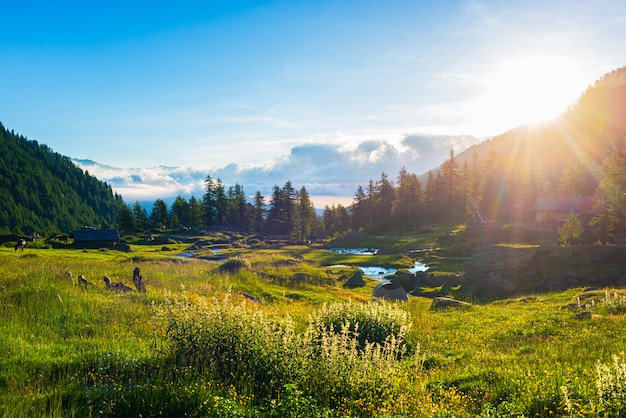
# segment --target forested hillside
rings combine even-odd
[[[474,146],[456,158],[459,180],[457,191],[468,204],[466,213],[504,221],[527,220],[532,219],[532,209],[538,196],[595,196],[597,215],[596,224],[605,224],[604,234],[624,229],[626,202],[624,194],[626,190],[626,68],[621,68],[605,75],[586,90],[574,104],[558,118],[539,126],[522,126]],[[439,170],[443,175],[450,162],[446,161]]]
[[[395,183],[383,172],[379,180],[370,180],[366,187],[359,187],[355,194],[352,208],[352,227],[386,231],[397,229],[407,230],[427,224],[442,222],[478,222],[486,220],[509,222],[528,222],[533,220],[533,208],[539,196],[590,196],[594,198],[596,215],[587,226],[595,231],[595,239],[610,240],[615,234],[626,230],[626,68],[621,68],[605,75],[586,90],[574,104],[558,118],[541,125],[518,127],[496,137],[484,141],[456,156],[451,149],[449,158],[439,167],[418,178],[405,167],[401,170]]]
[[[52,151],[50,148],[8,130],[0,123],[0,221],[0,233],[32,233],[47,234],[55,232],[65,233],[85,225],[96,226],[114,226],[117,216],[118,208],[123,202],[121,197],[113,192],[109,185],[98,180],[74,165],[69,158]]]

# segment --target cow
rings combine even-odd
[[[26,246],[26,239],[22,238],[21,238],[19,239],[18,239],[15,247],[15,251],[18,251],[16,250],[20,249],[23,251]]]
[[[68,243],[69,237],[68,235],[55,235],[53,238],[53,240],[65,243],[66,244]]]

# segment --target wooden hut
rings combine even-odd
[[[117,229],[99,229],[85,227],[72,232],[72,237],[74,241],[74,245],[83,247],[94,248],[114,248],[116,244],[120,241],[120,236]]]

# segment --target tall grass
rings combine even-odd
[[[388,319],[381,313],[385,312],[397,321],[409,318],[397,309],[382,305],[370,306],[376,314],[367,316],[367,310],[354,303],[325,307],[311,316],[311,322],[303,334],[297,334],[289,317],[276,318],[244,302],[234,304],[229,296],[221,300],[214,299],[209,302],[178,297],[165,306],[161,314],[166,323],[169,357],[182,367],[192,366],[199,374],[211,376],[224,387],[231,387],[260,407],[268,407],[267,400],[288,397],[290,405],[297,398],[293,407],[302,407],[304,402],[311,410],[323,411],[327,408],[363,415],[385,410],[388,398],[398,393],[398,378],[407,371],[399,360],[405,349],[403,340],[408,323],[399,323],[386,334]],[[359,340],[359,322],[344,323],[341,330],[319,326],[329,314],[335,316],[335,312],[345,312],[347,318],[367,318],[364,329],[377,330],[369,333],[380,341]],[[274,400],[271,405],[278,407]]]
[[[584,292],[580,289],[495,302],[464,312],[436,312],[429,309],[432,300],[420,297],[403,304],[368,304],[374,283],[354,291],[331,285],[278,283],[254,273],[253,269],[287,275],[317,267],[296,255],[296,247],[279,252],[240,253],[253,267],[233,272],[220,272],[216,263],[150,256],[150,248],[126,255],[111,251],[77,251],[32,249],[24,254],[0,247],[0,417],[88,416],[243,416],[247,417],[320,416],[625,416],[623,356],[626,344],[626,316],[621,308],[623,290]],[[134,267],[140,266],[149,292],[117,295],[104,289],[103,275],[129,283]],[[85,276],[94,285],[83,288],[64,274],[68,270]],[[586,320],[575,319],[577,311],[587,309],[594,314]],[[242,291],[259,298],[261,303],[248,302]],[[327,268],[320,266],[315,274],[324,277]]]

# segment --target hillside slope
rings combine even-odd
[[[0,233],[32,233],[47,234],[55,232],[67,232],[85,225],[98,226],[112,226],[117,218],[117,209],[123,202],[121,197],[113,192],[110,186],[78,168],[69,158],[52,151],[48,146],[30,140],[7,129],[0,122],[0,203]]]
[[[524,125],[482,142],[455,156],[455,166],[466,193],[467,205],[480,209],[482,218],[506,221],[532,220],[532,208],[538,196],[595,196],[597,201],[606,195],[609,187],[619,189],[626,186],[626,74],[626,66],[606,74],[593,84],[559,117],[540,125]],[[604,207],[611,206],[612,213],[622,217],[626,201],[603,202]],[[447,161],[432,172],[445,173]],[[614,231],[624,227],[620,222],[614,222]]]

